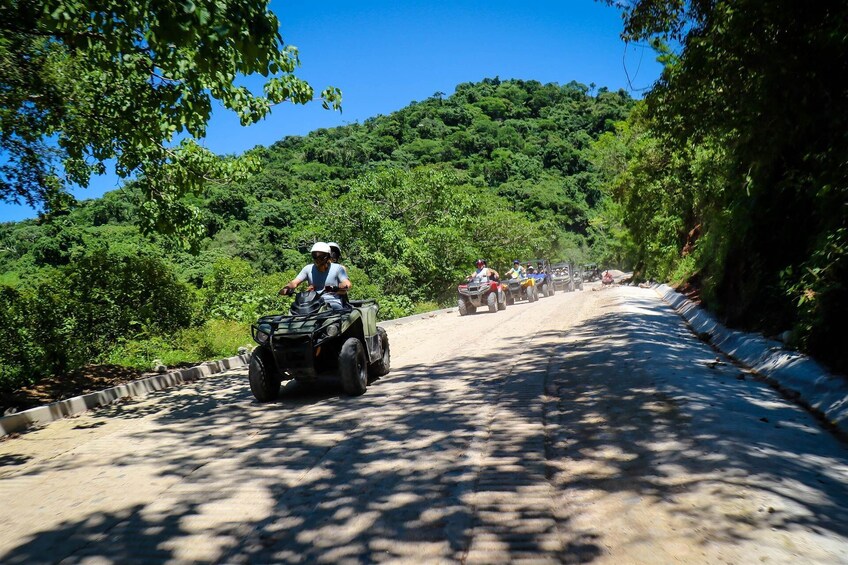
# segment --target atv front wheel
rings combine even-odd
[[[466,304],[464,300],[458,300],[458,309],[460,316],[464,316],[468,314],[468,309]]]
[[[504,297],[503,300],[499,300],[497,306],[499,311],[500,310],[505,310],[507,305],[506,301],[506,297]]]
[[[542,297],[546,297],[550,296],[549,292],[549,288],[547,284],[543,284],[541,287],[541,295]]]
[[[487,305],[490,313],[494,313],[498,310],[496,293],[492,292],[487,296]]]
[[[260,347],[255,350],[252,355],[249,367],[249,380],[250,388],[257,401],[262,402],[268,402],[277,398],[281,384],[281,378],[277,373],[271,353]]]
[[[506,305],[511,306],[509,305],[514,305],[515,301],[515,300],[511,294],[507,294],[506,299]]]
[[[378,377],[386,375],[390,372],[390,348],[387,333],[382,327],[378,327],[377,330],[382,349],[382,355],[381,359],[374,363],[369,368],[369,373],[371,376]]]
[[[344,343],[339,354],[338,362],[339,370],[343,387],[346,393],[352,396],[357,396],[363,394],[367,388],[368,380],[368,375],[366,358],[363,346],[359,339],[355,338],[348,338]]]

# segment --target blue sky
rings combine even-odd
[[[457,84],[495,76],[564,84],[572,80],[631,91],[637,97],[658,78],[661,68],[650,49],[624,44],[619,37],[622,24],[619,12],[593,0],[525,1],[476,0],[442,1],[351,1],[297,2],[274,0],[271,5],[281,22],[281,33],[286,43],[299,47],[302,65],[298,74],[319,91],[330,84],[343,90],[343,113],[323,110],[318,102],[305,106],[286,104],[276,107],[269,118],[243,129],[235,116],[222,110],[214,112],[204,144],[217,154],[240,153],[257,145],[268,145],[288,135],[303,135],[315,129],[359,122],[379,114],[387,114],[440,91],[450,95]],[[76,198],[93,198],[117,187],[118,178],[108,175],[93,179],[90,188],[74,190]],[[37,215],[31,208],[0,203],[0,221],[18,220]],[[244,81],[251,88],[261,88],[260,77]]]

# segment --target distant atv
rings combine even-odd
[[[535,272],[526,274],[528,277],[534,279],[538,298],[541,297],[553,296],[556,290],[555,284],[552,276],[553,270],[550,265],[550,261],[539,259],[533,259],[525,262],[535,265],[542,265],[538,269],[534,269]]]
[[[572,274],[574,270],[570,264],[566,263],[559,263],[552,265],[553,274],[552,275],[552,282],[555,290],[567,292],[575,290],[575,286],[573,285]]]
[[[529,277],[521,277],[519,278],[513,278],[509,279],[503,283],[503,287],[506,292],[506,305],[513,305],[517,300],[526,300],[529,302],[535,302],[538,298],[537,290],[535,280]]]
[[[507,302],[507,298],[499,282],[495,280],[488,280],[472,279],[472,280],[458,286],[458,306],[459,314],[463,316],[476,313],[477,308],[485,306],[493,313],[506,308]]]
[[[320,301],[321,292],[308,291],[296,294],[289,315],[278,314],[261,317],[251,328],[252,337],[258,345],[253,352],[249,369],[249,380],[251,391],[259,402],[266,402],[277,398],[283,380],[295,379],[304,382],[314,381],[325,375],[338,376],[346,393],[352,395],[364,394],[370,377],[384,376],[390,369],[390,351],[387,332],[376,324],[378,306],[374,300],[351,300],[347,310],[331,310]],[[333,286],[324,290],[334,291]]]

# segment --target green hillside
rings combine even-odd
[[[574,82],[564,85],[496,79],[460,84],[451,96],[440,93],[386,116],[376,116],[362,123],[315,131],[304,137],[286,137],[270,147],[251,150],[261,163],[261,171],[239,184],[213,185],[201,196],[190,197],[172,205],[189,229],[178,239],[141,231],[141,192],[131,184],[102,198],[75,203],[40,220],[0,225],[0,294],[0,339],[11,345],[0,352],[0,383],[7,387],[96,361],[148,367],[155,357],[171,363],[227,354],[250,340],[246,325],[259,313],[285,310],[288,300],[275,293],[308,260],[307,249],[316,240],[339,241],[354,284],[353,297],[377,297],[384,317],[399,316],[452,301],[456,282],[471,269],[475,258],[484,257],[496,268],[505,269],[513,257],[546,256],[556,259],[588,260],[590,247],[596,257],[611,257],[620,252],[606,234],[598,212],[608,205],[601,188],[602,176],[591,164],[593,143],[627,117],[635,102],[624,92],[595,91]]]

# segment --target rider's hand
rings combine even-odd
[[[292,289],[288,287],[281,288],[278,294],[280,295],[284,295],[285,296],[291,294],[291,293],[293,289]]]

